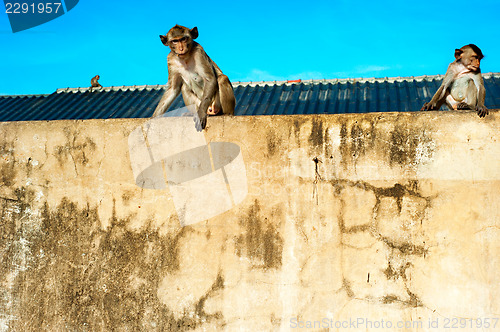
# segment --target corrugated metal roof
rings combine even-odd
[[[349,79],[261,82],[241,82],[233,83],[237,103],[234,115],[310,114],[327,114],[408,111],[419,111],[424,102],[428,102],[441,83],[443,75],[430,76],[394,78]],[[107,87],[90,92],[88,88],[72,88],[60,89],[48,95],[0,96],[0,121],[22,121],[68,119],[142,118],[151,116],[165,89],[165,85],[145,85],[141,86],[129,86]],[[500,73],[483,74],[486,88],[486,106],[491,109],[500,109]],[[171,110],[185,106],[180,95],[169,109]]]
[[[21,114],[25,110],[34,108],[37,105],[44,102],[46,95],[20,95],[16,96],[0,96],[0,121],[14,121],[19,120],[19,111]]]

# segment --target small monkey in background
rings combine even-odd
[[[424,104],[421,110],[439,110],[444,103],[451,109],[460,110],[474,110],[481,118],[489,114],[488,110],[485,106],[485,88],[480,69],[480,60],[484,57],[479,47],[473,44],[469,44],[455,50],[455,61],[450,64],[440,87],[432,98],[430,102]]]
[[[90,90],[91,93],[94,87],[98,88],[102,88],[102,86],[103,85],[99,84],[98,79],[99,81],[100,77],[100,76],[98,75],[94,76],[91,80],[91,86],[89,90]]]
[[[201,45],[194,41],[198,36],[198,31],[197,27],[190,29],[176,24],[165,36],[160,35],[160,39],[164,45],[169,47],[171,51],[167,58],[169,78],[166,90],[154,112],[153,117],[159,116],[166,112],[178,95],[182,92],[183,99],[186,106],[193,105],[197,107],[198,120],[194,120],[203,130],[206,125],[207,115],[219,115],[223,114],[234,115],[235,101],[234,92],[231,83],[227,77],[205,52]]]

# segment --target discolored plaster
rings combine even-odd
[[[269,222],[268,218],[262,216],[259,200],[255,200],[253,205],[248,210],[246,215],[242,216],[238,223],[245,229],[244,233],[236,237],[236,252],[238,256],[246,256],[250,258],[253,266],[266,269],[273,268],[280,268],[282,264],[283,239],[275,225]]]
[[[308,139],[310,144],[313,146],[322,146],[324,143],[325,139],[324,135],[325,135],[323,127],[323,123],[320,119],[316,118],[313,118],[311,132]]]
[[[280,149],[281,140],[279,139],[273,129],[269,129],[266,134],[266,138],[268,155],[271,157],[278,153]]]
[[[14,143],[10,141],[3,141],[0,145],[0,185],[7,186],[12,186],[15,182],[15,178],[17,173],[16,166],[15,167],[16,162],[14,154]]]
[[[340,124],[340,146],[339,146],[341,157],[341,161],[344,168],[353,163],[355,164],[358,158],[365,156],[368,150],[372,150],[375,149],[375,144],[377,136],[375,126],[378,120],[377,118],[367,119],[360,117],[357,119],[342,120]]]
[[[404,165],[415,165],[422,162],[422,158],[431,159],[435,148],[432,139],[428,133],[431,129],[424,127],[420,128],[412,126],[406,126],[401,124],[397,124],[391,133],[389,151],[390,161],[391,165],[395,164]]]
[[[200,299],[196,305],[197,318],[187,316],[176,319],[166,306],[156,297],[156,286],[163,274],[178,269],[179,259],[177,252],[178,241],[190,228],[183,228],[176,234],[161,237],[157,230],[149,227],[137,232],[127,230],[127,219],[114,218],[106,231],[102,230],[96,207],[87,206],[81,207],[64,197],[54,210],[45,204],[37,219],[30,213],[34,193],[24,188],[16,190],[18,197],[16,201],[2,200],[2,226],[0,230],[3,241],[2,252],[12,252],[3,258],[0,266],[1,284],[12,283],[10,293],[0,299],[14,318],[8,323],[11,330],[56,330],[64,317],[64,325],[67,329],[88,331],[103,330],[155,330],[184,331],[194,328],[203,320],[220,319],[220,315],[210,315],[203,312],[204,301],[215,291],[223,287],[223,277],[218,275],[211,290]],[[7,300],[16,293],[14,302],[9,306]],[[14,280],[7,280],[13,270],[16,274]],[[31,317],[39,317],[35,322]],[[10,219],[6,217],[10,211]]]
[[[64,130],[64,134],[66,138],[66,143],[63,145],[58,145],[54,147],[54,153],[60,165],[64,165],[67,159],[70,157],[75,165],[75,171],[76,169],[76,164],[84,166],[88,164],[90,156],[96,149],[96,144],[91,137],[82,137],[79,131],[75,129],[71,129],[67,126]]]

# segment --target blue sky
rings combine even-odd
[[[470,43],[478,45],[486,56],[481,65],[483,72],[500,72],[500,0],[464,1],[405,1],[334,1],[196,1],[113,1],[81,0],[75,8],[59,18],[37,27],[13,34],[3,6],[0,15],[0,94],[20,94],[53,93],[57,88],[89,86],[91,78],[98,73],[101,77],[100,83],[104,86],[166,84],[168,76],[166,58],[169,51],[160,41],[158,34],[164,34],[175,24],[199,27],[198,41],[232,82],[269,80],[411,76],[444,74],[449,63],[453,60],[454,49]]]

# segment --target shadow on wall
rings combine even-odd
[[[190,225],[216,216],[232,208],[244,200],[248,192],[246,171],[240,148],[237,144],[228,142],[214,142],[207,144],[204,131],[196,131],[192,117],[165,117],[154,118],[134,130],[130,135],[128,140],[131,166],[138,186],[149,189],[164,189],[168,186],[174,202],[181,226]]]

